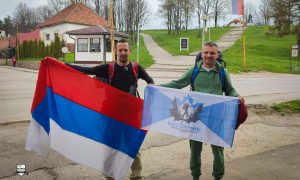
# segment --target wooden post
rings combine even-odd
[[[243,43],[244,57],[244,71],[247,71],[246,60],[246,38],[244,33],[243,35]]]
[[[112,57],[112,61],[115,61],[115,49],[114,34],[114,27],[113,12],[113,4],[112,0],[110,0],[110,17],[111,33],[111,49]]]

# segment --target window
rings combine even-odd
[[[106,46],[105,50],[106,48],[106,52],[111,52],[111,40],[109,39],[105,39],[105,44],[106,42],[105,48]],[[116,49],[116,45],[118,41],[116,39],[115,41],[115,47]]]
[[[88,52],[88,39],[86,38],[81,38],[77,39],[77,52]]]
[[[106,47],[105,45],[106,49],[105,47],[106,51],[107,52],[111,52],[111,40],[109,39],[105,39]]]
[[[50,40],[50,34],[46,34],[46,39],[47,41]]]
[[[100,48],[100,38],[91,38],[90,41],[90,52],[100,52],[101,51]]]

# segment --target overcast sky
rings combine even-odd
[[[47,0],[0,0],[0,19],[2,20],[8,15],[13,16],[13,13],[15,9],[19,2],[23,2],[27,4],[28,7],[37,7],[41,5],[47,5]],[[164,24],[163,26],[163,21],[157,14],[159,4],[160,4],[158,0],[147,0],[150,5],[151,6],[153,15],[152,16],[150,19],[150,21],[146,27],[145,25],[145,28],[156,29],[161,28],[165,28]],[[245,0],[245,3],[251,1],[251,3],[257,7],[258,7],[259,4],[261,0]],[[229,16],[228,19],[229,21]]]

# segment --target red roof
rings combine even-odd
[[[55,25],[68,22],[69,23],[81,24],[86,25],[101,25],[104,27],[110,27],[110,23],[96,14],[96,13],[89,8],[84,5],[85,4],[79,3],[75,3],[67,7],[55,15],[47,19],[42,23],[37,26],[39,27],[43,27],[48,26]]]
[[[31,32],[25,33],[18,33],[19,44],[20,43],[21,45],[24,41],[28,41],[32,40],[32,41],[36,40],[40,40],[40,30],[38,29],[35,30]],[[8,44],[12,47],[16,47],[16,37],[13,37],[13,35],[10,39],[10,44]]]
[[[111,33],[111,32],[110,28],[106,28],[99,25],[97,26],[93,26],[80,29],[73,30],[71,31],[67,31],[66,34],[75,35],[110,35]],[[121,32],[115,31],[114,32],[115,36],[120,37],[126,38],[129,36],[126,34]]]

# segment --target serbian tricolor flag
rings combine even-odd
[[[144,139],[146,132],[140,128],[143,104],[143,100],[137,98],[85,75],[75,70],[52,58],[45,58],[41,62],[36,88],[31,110],[32,118],[28,131],[26,149],[42,155],[47,155],[51,147],[52,148],[68,158],[78,163],[100,170],[104,173],[117,179],[124,179]]]
[[[232,15],[244,15],[244,0],[228,0],[230,1],[229,3],[230,11]]]

